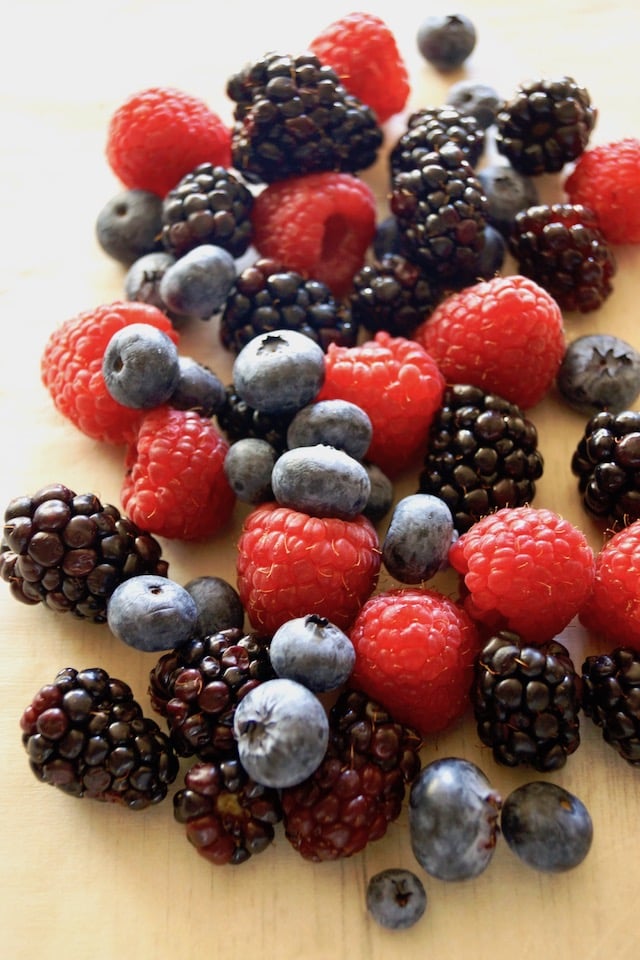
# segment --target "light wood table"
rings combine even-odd
[[[591,811],[596,835],[588,860],[571,873],[550,877],[523,867],[501,842],[489,870],[475,881],[448,885],[425,876],[429,911],[416,927],[398,935],[378,927],[366,915],[363,896],[369,876],[387,866],[414,867],[404,814],[385,838],[349,861],[318,865],[305,862],[280,834],[271,849],[238,868],[215,868],[196,855],[173,818],[171,801],[141,813],[69,798],[33,778],[21,744],[18,720],[30,697],[63,666],[100,666],[129,683],[147,709],[147,678],[156,657],[125,648],[104,629],[14,602],[0,583],[2,705],[0,709],[1,955],[9,960],[87,960],[262,957],[266,960],[380,960],[384,958],[565,958],[630,960],[640,944],[636,918],[640,880],[640,774],[617,757],[587,720],[583,722],[583,744],[554,780],[581,796]],[[104,158],[105,132],[111,113],[132,92],[153,85],[174,85],[201,97],[230,120],[224,85],[228,75],[268,50],[299,52],[323,26],[352,8],[336,1],[295,7],[279,0],[232,5],[115,0],[107,5],[26,0],[5,10],[0,78],[2,145],[0,153],[0,298],[3,343],[0,351],[1,503],[55,480],[118,504],[123,452],[90,442],[57,414],[39,380],[39,359],[48,334],[69,316],[122,295],[123,270],[104,255],[95,241],[94,224],[99,209],[120,189]],[[571,75],[588,88],[600,113],[592,144],[640,133],[639,8],[636,2],[485,2],[469,0],[461,8],[478,26],[478,45],[463,71],[442,77],[421,61],[414,42],[421,15],[439,8],[399,0],[368,5],[393,28],[412,74],[410,109],[444,103],[449,84],[466,76],[491,83],[506,97],[527,77]],[[568,462],[584,421],[552,395],[529,414],[538,427],[546,468],[535,499],[578,525],[598,550],[604,534],[583,512]],[[565,317],[568,338],[587,332],[614,332],[640,347],[637,323],[640,249],[619,248],[615,292],[595,315]],[[172,576],[179,582],[207,573],[234,579],[233,542],[245,512],[239,507],[233,530],[199,546],[165,543]],[[424,747],[424,761],[455,754],[479,762],[503,795],[536,774],[499,768],[479,741],[469,718]],[[231,361],[219,350],[214,323],[198,325],[183,335],[181,348],[228,377]],[[574,624],[565,636],[578,665],[591,648],[589,639]],[[366,174],[386,212],[384,160]],[[543,177],[539,185],[545,200],[561,197],[561,177]],[[415,475],[398,483],[398,495],[415,490]],[[387,146],[403,123],[400,117],[387,125]]]

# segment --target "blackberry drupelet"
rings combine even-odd
[[[237,865],[247,861],[251,856],[262,852],[272,843],[275,834],[274,825],[282,819],[281,803],[278,791],[255,782],[246,773],[237,757],[217,762],[197,762],[185,774],[185,786],[174,795],[174,816],[176,821],[186,826],[186,837],[202,857],[217,865]]]
[[[544,461],[538,450],[538,434],[535,426],[518,407],[495,394],[487,393],[472,385],[454,384],[445,388],[442,404],[432,423],[423,468],[420,474],[418,492],[434,495],[445,501],[451,510],[456,530],[462,534],[479,519],[502,507],[517,507],[531,504],[536,494],[535,481],[542,476]]]
[[[580,706],[575,669],[567,648],[556,640],[538,646],[524,642],[518,634],[503,629],[490,638],[476,659],[471,698],[479,737],[484,744],[491,747],[495,761],[506,766],[527,765],[544,772],[560,769],[580,744],[579,710]]]
[[[526,175],[558,172],[568,163],[579,157],[587,145],[597,118],[597,110],[593,107],[589,93],[572,78],[565,76],[558,79],[537,79],[521,84],[515,94],[503,104],[496,117],[496,145],[498,152],[507,158],[515,170]]]
[[[294,55],[269,52],[228,79],[226,93],[235,104],[231,140],[233,166],[250,182],[271,182],[292,176],[321,171],[359,172],[374,164],[384,136],[373,111],[345,89],[335,72],[310,53]]]
[[[54,786],[71,796],[117,803],[134,810],[139,810],[164,799],[179,770],[178,760],[168,738],[153,719],[145,717],[129,686],[98,667],[77,671],[69,667],[59,671],[53,682],[41,688],[23,714],[21,720],[22,738],[32,771],[39,780]]]
[[[464,157],[462,149],[452,142],[448,142],[437,151],[424,153],[413,170],[399,172],[392,180],[390,202],[391,212],[397,219],[401,241],[409,259],[414,261],[439,283],[444,283],[454,288],[464,287],[477,278],[478,264],[485,242],[485,228],[487,224],[487,200],[472,167]]]
[[[407,120],[405,129],[390,152],[389,159],[392,180],[399,172],[410,172],[416,168],[425,154],[437,151],[446,143],[453,142],[461,149],[466,160],[474,167],[478,162],[483,152],[485,143],[485,134],[475,117],[463,114],[450,104],[437,107],[423,108],[410,114]]]
[[[419,266],[399,254],[386,254],[361,268],[353,277],[353,290],[350,296],[351,313],[356,326],[361,326],[373,333],[383,329],[393,336],[410,337],[418,325],[429,316],[443,295],[436,285]]]
[[[535,205],[516,214],[508,238],[509,251],[516,259],[520,273],[537,282],[553,296],[563,310],[585,312],[598,309],[612,291],[612,279],[616,270],[614,255],[600,229],[595,214],[584,206],[565,203]]]
[[[296,411],[274,414],[258,410],[246,403],[238,394],[233,383],[226,386],[226,399],[224,405],[216,414],[218,424],[230,443],[246,438],[265,439],[279,454],[287,449],[287,430]]]
[[[269,657],[267,640],[237,628],[230,628],[208,636],[194,639],[161,657],[151,671],[149,691],[152,708],[166,719],[170,738],[178,755],[184,757],[194,756],[203,761],[216,761],[234,756],[237,748],[233,733],[233,721],[236,704],[250,690],[261,682],[274,676]]]
[[[226,168],[203,162],[182,178],[179,182],[164,198],[162,208],[162,241],[167,251],[178,258],[200,244],[212,244],[227,250],[235,259],[245,253],[250,244],[252,235],[251,214],[253,203],[253,195],[238,175]]]
[[[109,598],[118,585],[131,577],[144,574],[167,576],[168,563],[162,559],[162,548],[158,541],[120,513],[116,507],[103,503],[92,493],[78,495],[63,484],[53,482],[30,495],[14,498],[6,507],[4,515],[4,536],[0,559],[0,577],[10,584],[12,595],[23,603],[33,605],[41,602],[56,612],[70,612],[81,619],[97,623],[107,622],[106,609]]]
[[[337,699],[329,713],[329,745],[324,759],[317,771],[299,785],[283,789],[281,796],[286,837],[303,858],[317,862],[349,857],[361,851],[368,843],[384,836],[389,824],[399,818],[407,786],[414,781],[419,772],[421,737],[411,728],[395,722],[381,706],[359,690],[345,690]]]
[[[584,506],[589,513],[621,526],[625,526],[640,518],[640,411],[626,410],[617,413],[601,410],[589,419],[572,457],[571,470],[579,478],[579,490],[582,496]]]
[[[327,285],[312,278],[307,278],[270,258],[260,258],[239,274],[222,313],[219,330],[222,343],[225,348],[236,354],[255,336],[278,329],[292,329],[305,334],[326,350],[330,342],[349,347],[356,343],[358,330],[348,306],[336,300]]]
[[[582,694],[581,703],[583,711],[601,730],[604,741],[617,751],[620,756],[630,764],[640,766],[640,653],[632,648],[621,645],[608,653],[588,656],[582,665]]]

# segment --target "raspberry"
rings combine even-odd
[[[579,158],[564,185],[565,190],[572,203],[585,205],[595,212],[602,232],[609,242],[615,244],[640,243],[640,139],[629,137],[596,146],[584,152]]]
[[[374,111],[380,124],[404,109],[410,92],[410,85],[407,69],[392,32],[382,19],[370,13],[353,12],[333,22],[314,38],[309,49],[324,63],[333,69],[346,89]]]
[[[330,344],[326,353],[325,380],[317,399],[341,399],[351,401],[366,411],[372,423],[373,435],[366,457],[391,477],[407,467],[415,456],[424,451],[433,417],[441,404],[446,383],[434,359],[415,341],[401,337],[392,337],[387,331],[379,331],[373,339],[350,348]]]
[[[231,165],[231,134],[220,118],[201,100],[180,90],[169,87],[151,87],[131,95],[117,109],[110,119],[107,133],[106,156],[112,170],[126,187],[146,190],[162,197],[175,187],[181,179],[199,164],[207,161],[215,165],[227,167]]]
[[[475,625],[460,606],[435,590],[409,587],[390,590],[373,596],[364,605],[348,633],[356,651],[356,660],[350,682],[381,703],[398,721],[414,727],[423,735],[443,730],[461,717],[468,707],[475,658],[480,648],[480,639]]]
[[[279,261],[284,267],[325,283],[336,296],[343,296],[351,287],[354,274],[362,267],[367,249],[374,238],[376,226],[376,201],[372,190],[366,183],[349,173],[321,172],[292,177],[269,184],[255,199],[252,213],[253,243],[261,255]]]
[[[565,340],[562,313],[556,301],[534,281],[522,276],[496,276],[452,294],[438,305],[431,316],[417,328],[413,336],[434,358],[449,383],[470,383],[488,392],[495,393],[526,410],[539,402],[551,388],[564,354]]]
[[[119,444],[132,442],[145,411],[123,406],[112,397],[105,384],[102,371],[103,356],[111,337],[125,326],[136,323],[150,324],[168,335],[177,344],[179,337],[166,315],[155,306],[136,302],[115,301],[81,313],[65,322],[51,334],[45,346],[41,360],[41,374],[43,383],[48,390],[58,411],[89,437],[97,441]]]
[[[591,593],[579,613],[581,623],[603,641],[613,646],[624,644],[640,650],[640,519],[635,521],[611,536],[595,557],[595,576]]]
[[[226,478],[223,467],[228,445],[213,423],[192,410],[179,410],[164,405],[148,412],[142,421],[136,440],[129,445],[125,459],[126,474],[120,495],[125,509],[132,521],[156,536],[186,540],[202,539],[216,533],[229,519],[235,503],[235,496]]]
[[[256,507],[246,518],[238,541],[237,580],[239,596],[255,630],[271,634],[287,620],[310,614],[324,616],[341,629],[348,628],[362,605],[376,587],[381,561],[378,537],[372,523],[361,514],[353,520],[314,517],[271,502]]]
[[[449,552],[450,565],[460,574],[464,606],[471,618],[493,630],[507,629],[519,634],[524,641],[539,645],[554,639],[581,609],[592,588],[596,564],[593,553],[583,533],[562,517],[548,509],[523,506],[503,508],[479,520],[453,544]]]

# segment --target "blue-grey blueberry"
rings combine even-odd
[[[366,905],[369,913],[382,927],[395,930],[410,928],[422,918],[427,906],[427,895],[423,884],[413,871],[402,868],[386,868],[371,876],[367,884],[366,893]]]
[[[393,483],[389,477],[383,472],[379,466],[366,461],[364,465],[370,480],[370,494],[366,505],[362,512],[375,525],[387,515],[392,506],[395,493]]]
[[[382,546],[382,560],[387,570],[395,579],[407,584],[417,584],[432,578],[446,563],[454,532],[454,520],[448,505],[435,495],[417,493],[405,496],[396,503]]]
[[[294,413],[315,399],[323,384],[325,376],[325,354],[321,347],[309,337],[297,331],[285,329],[278,329],[255,336],[241,349],[234,360],[232,378],[236,392],[247,405],[261,412],[270,413]]]
[[[272,470],[271,481],[274,496],[280,505],[315,516],[351,519],[362,512],[368,502],[370,491],[370,482],[368,474],[362,463],[341,450],[321,444],[307,447],[297,447],[283,452],[277,459]]]
[[[151,192],[139,189],[129,189],[120,192],[108,201],[99,212],[95,226],[98,243],[107,255],[128,267],[141,256],[162,249],[161,233],[162,227],[162,198]]]
[[[350,401],[339,399],[328,399],[309,404],[296,413],[287,429],[287,444],[289,448],[325,444],[342,450],[357,460],[363,459],[371,443],[373,427],[369,416],[361,407]]]
[[[149,409],[167,401],[178,385],[180,372],[178,351],[174,342],[166,333],[151,324],[133,323],[122,328],[113,334],[106,347],[102,362],[102,373],[107,390],[116,401],[125,406],[138,409]]]
[[[171,579],[150,574],[131,577],[119,584],[109,599],[107,606],[107,623],[113,634],[127,645],[143,651],[150,652],[174,649],[186,642],[197,632],[198,610],[196,603],[186,589]]]
[[[238,440],[230,445],[224,461],[224,471],[229,484],[241,502],[255,504],[274,499],[271,481],[272,473],[278,454],[274,447],[267,441],[260,438],[246,437]]]
[[[349,679],[355,663],[355,649],[349,637],[339,628],[324,617],[314,614],[287,620],[273,634],[269,648],[271,663],[278,676],[297,681],[316,693],[335,691]]]
[[[484,131],[495,123],[496,117],[503,101],[496,89],[489,84],[471,79],[464,79],[450,86],[446,96],[446,101],[463,115],[468,116],[473,116]]]
[[[183,586],[197,604],[198,632],[205,636],[211,635],[227,629],[239,629],[243,627],[244,621],[244,609],[238,592],[228,581],[221,577],[213,575],[204,575],[190,580]]]
[[[562,397],[575,409],[590,416],[601,410],[606,409],[614,413],[631,408],[640,394],[640,353],[629,343],[611,334],[590,334],[578,337],[568,344],[557,375],[556,384]]]
[[[187,317],[208,320],[223,307],[235,281],[237,273],[235,261],[231,254],[221,247],[211,244],[201,244],[179,258],[164,274],[160,283],[160,296],[169,309]]]
[[[188,356],[179,356],[179,376],[177,384],[169,400],[170,404],[175,408],[185,410],[196,410],[203,417],[210,418],[223,408],[226,401],[226,387],[220,378],[207,366]]]

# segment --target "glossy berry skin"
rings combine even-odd
[[[451,511],[444,501],[432,495],[419,493],[405,496],[395,506],[382,546],[382,561],[387,570],[395,579],[407,584],[417,584],[429,580],[447,563],[448,553],[454,534],[454,525]]]
[[[640,711],[639,707],[640,673],[640,653],[631,646],[617,646],[606,653],[587,656],[582,666],[582,690],[581,705],[584,713],[600,729],[604,742],[616,751],[618,755],[630,765],[636,767],[640,766]]]
[[[159,291],[161,297],[168,309],[183,316],[206,320],[222,308],[233,286],[236,275],[235,261],[231,254],[221,247],[210,244],[201,244],[188,251],[166,270],[160,282]]]
[[[596,556],[593,588],[580,610],[579,617],[582,624],[597,637],[600,644],[613,648],[619,645],[622,637],[625,644],[640,652],[640,519],[610,535]]]
[[[604,235],[611,244],[634,244],[640,241],[640,138],[627,137],[590,148],[580,155],[573,170],[565,181],[564,188],[571,202],[585,205],[594,211]]]
[[[334,691],[347,682],[355,661],[355,652],[352,643],[346,634],[325,618],[312,614],[287,621],[278,628],[272,637],[269,649],[272,666],[278,676],[297,681],[316,693]]]
[[[560,393],[570,406],[590,417],[598,411],[605,409],[615,413],[632,408],[640,392],[640,354],[631,344],[611,334],[597,333],[577,337],[568,344],[556,378],[556,384]]]
[[[615,413],[604,410],[593,415],[586,423],[571,460],[571,470],[578,478],[578,487],[585,510],[592,515],[614,524],[626,526],[640,518],[640,411],[626,410]]]
[[[383,927],[394,930],[410,928],[422,918],[427,906],[427,896],[423,883],[412,871],[402,868],[386,868],[370,877],[366,891],[366,904],[369,914]]]
[[[322,761],[328,744],[329,732],[328,718],[323,706],[314,694],[300,683],[286,678],[267,680],[250,690],[238,703],[234,714],[233,729],[237,742],[240,761],[247,772],[255,781],[268,787],[283,788],[298,784],[315,771]]]
[[[197,609],[197,624],[199,633],[206,636],[230,629],[239,629],[243,626],[244,618],[244,611],[237,592],[233,586],[224,578],[213,575],[205,575],[191,579],[183,587],[190,595],[194,601]]]
[[[273,446],[265,440],[253,437],[246,437],[232,443],[225,458],[224,469],[227,480],[239,500],[246,503],[257,504],[274,498],[272,486],[272,474],[278,455]]]
[[[585,859],[591,847],[593,836],[593,824],[587,808],[579,798],[557,784],[549,781],[533,781],[516,788],[504,800],[501,811],[500,824],[502,834],[510,849],[527,865],[542,872],[555,873],[564,872],[575,868]]]
[[[107,345],[102,363],[102,372],[107,390],[118,403],[136,409],[148,409],[166,402],[177,388],[179,377],[179,357],[174,341],[165,333],[150,324],[131,324],[116,332]]]
[[[350,401],[335,399],[315,402],[304,407],[295,414],[287,430],[287,444],[289,448],[311,446],[318,444],[325,444],[341,450],[357,460],[362,460],[367,452],[372,438],[372,427],[370,418],[362,408]]]
[[[113,634],[124,643],[139,650],[150,652],[173,649],[190,639],[196,630],[198,611],[194,600],[185,588],[170,579],[145,575],[130,578],[118,586],[109,600],[107,607],[107,622]]]
[[[475,47],[477,37],[475,27],[471,20],[463,14],[443,15],[434,14],[427,17],[420,25],[417,35],[417,43],[418,49],[423,58],[442,72],[453,71],[462,65],[468,58]]]
[[[272,470],[271,483],[275,498],[280,505],[315,516],[324,517],[337,517],[347,520],[352,520],[365,509],[370,493],[370,481],[366,469],[360,462],[343,451],[324,444],[317,444],[312,446],[296,447],[281,454],[276,461]]]
[[[232,376],[235,390],[248,405],[264,413],[294,413],[316,398],[324,380],[325,372],[325,354],[319,345],[304,334],[291,330],[279,329],[255,337],[242,348],[234,360]]]
[[[142,190],[126,190],[119,193],[108,201],[100,211],[96,219],[96,238],[102,249],[112,258],[128,267],[136,260],[149,253],[162,250],[162,246],[158,238],[162,216],[162,201],[156,194]]]
[[[498,831],[498,816],[502,798],[492,787],[484,772],[470,761],[455,757],[444,757],[425,766],[412,785],[409,803],[409,823],[411,847],[416,860],[428,874],[444,881],[460,881],[478,876],[488,867],[494,854]]]

